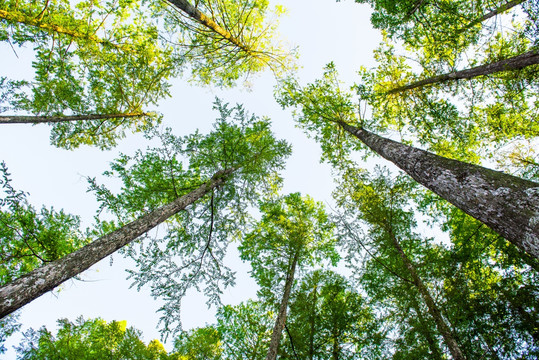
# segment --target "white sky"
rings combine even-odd
[[[86,227],[90,225],[98,205],[91,194],[86,192],[87,186],[85,176],[99,176],[120,151],[129,154],[146,146],[143,137],[130,135],[115,149],[106,152],[87,147],[71,151],[56,149],[49,144],[49,127],[45,125],[36,126],[22,125],[3,125],[0,129],[0,159],[7,163],[15,188],[29,192],[29,201],[38,208],[43,205],[81,216]],[[311,195],[315,200],[331,203],[332,180],[329,166],[319,164],[320,147],[295,127],[289,111],[283,111],[273,99],[274,81],[270,73],[253,79],[252,92],[239,89],[223,90],[192,87],[181,79],[173,81],[172,98],[162,101],[157,111],[164,114],[164,125],[172,127],[177,135],[186,135],[198,127],[205,132],[217,116],[211,109],[215,95],[230,103],[242,103],[248,111],[259,116],[269,116],[273,121],[273,128],[278,138],[286,138],[293,146],[293,154],[287,163],[283,193],[300,192]],[[309,82],[321,76],[324,65],[331,61],[335,63],[343,81],[350,84],[357,79],[356,72],[359,66],[373,67],[372,51],[382,39],[379,32],[370,28],[370,7],[355,3],[351,0],[337,3],[332,0],[295,0],[271,3],[282,4],[289,9],[288,15],[281,19],[280,35],[291,43],[299,46],[301,68],[299,75],[302,82]],[[70,280],[61,286],[61,291],[46,294],[24,307],[20,317],[23,332],[30,327],[37,329],[44,325],[51,331],[56,332],[56,320],[63,317],[73,321],[82,314],[85,318],[101,317],[107,321],[126,320],[128,325],[142,330],[146,343],[159,336],[156,328],[159,315],[155,313],[160,304],[149,296],[148,291],[130,289],[124,270],[129,264],[119,255],[115,255],[113,265],[109,266],[110,258],[103,260],[82,275],[83,281]],[[33,54],[29,50],[17,49],[18,59],[6,44],[0,47],[0,75],[21,79],[31,73],[30,65]],[[225,292],[224,302],[236,304],[250,297],[255,297],[256,285],[248,276],[249,264],[242,264],[237,255],[232,252],[228,258],[237,272],[238,286]],[[213,321],[215,309],[207,309],[204,298],[194,293],[183,301],[183,328],[202,326]],[[21,336],[13,336],[6,344],[9,350],[5,359],[16,359],[12,345],[18,345]],[[166,350],[172,349],[170,340]]]

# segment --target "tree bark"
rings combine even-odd
[[[140,217],[132,222],[108,234],[101,237],[80,249],[53,262],[47,263],[27,274],[0,288],[0,319],[30,302],[69,279],[79,274],[110,254],[123,247],[199,199],[213,189],[223,184],[236,169],[231,168],[217,172],[209,181],[189,193]]]
[[[285,284],[284,292],[282,297],[278,315],[274,326],[268,351],[267,355],[266,360],[275,360],[277,356],[278,351],[283,330],[286,322],[287,314],[287,309],[290,295],[295,273],[295,271],[299,255],[299,251],[297,251],[293,259],[290,270],[287,276]]]
[[[212,19],[200,11],[187,0],[166,0],[171,4],[186,14],[191,18],[225,39],[237,47],[250,54],[251,49],[234,36],[228,31],[220,26]]]
[[[75,121],[84,120],[84,121],[97,120],[121,118],[125,118],[140,117],[148,115],[144,113],[127,113],[105,114],[70,115],[66,116],[24,116],[10,115],[0,116],[0,124],[27,124],[50,123],[54,123]]]
[[[451,80],[466,79],[470,79],[475,77],[487,75],[498,72],[507,71],[515,71],[532,65],[539,64],[539,52],[535,50],[530,51],[514,57],[497,61],[489,64],[482,65],[472,68],[439,75],[435,76],[392,89],[386,92],[387,95],[390,95],[417,88],[438,83],[446,82]]]
[[[444,340],[444,342],[448,348],[454,360],[462,360],[466,359],[453,335],[451,330],[444,320],[440,311],[425,285],[419,276],[414,265],[406,255],[403,250],[398,240],[393,233],[391,229],[388,229],[389,234],[394,247],[398,253],[407,269],[412,277],[413,282],[421,295],[427,306],[429,314],[431,315],[435,322],[437,328]]]
[[[497,171],[455,160],[442,157],[426,151],[402,144],[355,127],[341,121],[338,122],[343,129],[356,137],[379,155],[392,162],[421,184],[448,201],[469,215],[480,221],[504,237],[519,248],[532,256],[539,259],[539,184]]]

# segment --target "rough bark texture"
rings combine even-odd
[[[340,122],[342,127],[384,158],[392,162],[420,183],[451,203],[469,215],[482,222],[531,256],[539,259],[539,184],[500,172],[463,162],[442,157],[377,135],[356,127]]]
[[[390,229],[390,236],[394,247],[403,261],[412,278],[414,284],[418,290],[426,304],[430,315],[431,315],[435,322],[437,328],[440,333],[454,360],[462,360],[466,359],[453,335],[449,326],[448,326],[443,318],[441,313],[430,293],[419,276],[414,265],[405,254],[398,240]]]
[[[488,75],[494,73],[504,71],[515,71],[532,65],[539,64],[539,52],[535,50],[510,58],[501,60],[493,63],[487,64],[464,70],[444,74],[421,80],[407,85],[392,89],[386,92],[386,94],[393,94],[433,84],[440,83],[452,80],[464,79],[468,79],[480,76]]]
[[[93,114],[81,115],[59,116],[20,116],[12,115],[0,116],[0,124],[26,124],[49,123],[54,123],[75,121],[84,120],[84,121],[97,120],[121,118],[128,118],[145,116],[148,114],[142,113],[120,113],[116,114]]]
[[[295,254],[291,267],[286,279],[284,291],[281,302],[278,315],[274,326],[268,351],[266,358],[266,360],[275,360],[277,356],[278,351],[283,330],[285,326],[287,317],[287,309],[290,295],[295,273],[295,269],[298,261],[299,251]]]
[[[214,32],[218,34],[228,41],[236,46],[246,52],[250,52],[250,48],[244,44],[238,39],[231,34],[230,32],[223,28],[219,25],[212,19],[204,14],[200,11],[187,0],[166,0],[170,3],[182,11],[190,17]]]
[[[58,260],[45,264],[20,278],[0,288],[0,318],[4,317],[69,279],[79,274],[107,256],[126,245],[199,199],[212,189],[224,183],[228,177],[235,169],[231,168],[217,172],[212,179],[189,193],[140,217],[136,220],[98,239],[78,250]]]

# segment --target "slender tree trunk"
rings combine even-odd
[[[20,116],[12,115],[0,116],[0,124],[27,124],[50,123],[66,122],[83,120],[86,121],[107,119],[139,117],[146,116],[147,114],[139,112],[137,113],[127,113],[105,114],[70,115],[68,116]]]
[[[407,291],[410,297],[413,306],[416,311],[421,329],[417,329],[425,338],[430,349],[432,358],[436,360],[441,360],[443,359],[441,351],[438,343],[434,338],[430,330],[428,322],[425,318],[424,314],[414,294],[410,290],[412,289],[407,287]]]
[[[451,80],[466,79],[470,79],[475,77],[487,75],[498,72],[505,71],[515,71],[532,65],[539,64],[539,53],[537,50],[533,50],[526,53],[510,58],[464,70],[452,72],[417,81],[403,86],[392,89],[386,92],[386,94],[390,95],[417,88],[438,83],[446,82]]]
[[[535,258],[539,258],[539,184],[493,170],[459,161],[442,157],[426,151],[402,144],[347,124],[341,121],[340,125],[343,129],[356,137],[379,155],[392,162],[421,184],[448,201],[469,215],[480,221]]]
[[[282,297],[278,315],[274,326],[268,351],[266,358],[266,360],[275,360],[277,356],[278,351],[283,330],[286,322],[287,314],[287,309],[294,278],[296,266],[298,261],[299,251],[297,251],[293,259],[290,270],[287,276],[285,284],[283,296]]]
[[[419,276],[414,265],[406,255],[403,250],[398,240],[393,233],[391,229],[388,229],[389,234],[394,247],[403,261],[412,278],[414,284],[423,298],[430,314],[433,318],[436,324],[438,330],[442,336],[454,360],[462,360],[466,359],[453,335],[451,330],[444,320],[440,311],[430,293]]]
[[[207,16],[200,11],[187,0],[166,0],[171,4],[182,11],[186,14],[191,18],[225,39],[234,45],[246,52],[250,53],[251,51],[249,47],[234,36],[228,31],[216,23],[212,18]]]
[[[510,9],[527,1],[529,0],[513,0],[508,2],[489,12],[481,17],[477,19],[472,21],[464,27],[463,28],[459,30],[459,33],[464,31],[497,15]]]
[[[40,19],[31,17],[17,11],[12,11],[0,10],[0,18],[13,23],[17,23],[38,28],[49,33],[56,33],[65,35],[74,38],[111,46],[125,50],[120,46],[114,44],[107,40],[99,38],[98,36],[82,32],[59,25],[45,22]]]
[[[213,189],[224,183],[235,168],[230,168],[216,173],[209,181],[187,194],[142,216],[130,223],[108,234],[101,237],[80,249],[53,262],[47,263],[27,274],[0,288],[0,319],[28,303],[67,280],[79,274],[110,254],[123,247],[199,199]]]
[[[309,358],[310,360],[314,360],[314,343],[316,319],[317,299],[317,286],[319,285],[315,285],[315,287],[313,291],[313,299],[311,305],[312,305],[311,314],[310,324],[309,343]]]

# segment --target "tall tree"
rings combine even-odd
[[[278,311],[267,354],[266,360],[274,360],[277,356],[282,335],[286,322],[288,304],[293,286],[296,272],[304,267],[326,259],[336,262],[338,256],[334,248],[335,239],[332,235],[333,225],[329,220],[321,204],[314,202],[310,197],[302,197],[298,192],[277,199],[261,202],[259,207],[262,214],[261,220],[254,226],[254,230],[247,234],[239,247],[242,259],[251,261],[253,275],[261,287],[261,295],[272,302],[279,302]],[[282,296],[276,296],[276,291],[280,292]]]
[[[290,303],[290,313],[287,326],[289,336],[284,345],[283,357],[315,360],[330,359],[334,360],[367,358],[372,359],[382,358],[379,349],[381,335],[374,318],[374,315],[364,299],[343,276],[330,271],[317,270],[306,275],[292,295]]]
[[[53,144],[67,148],[74,148],[84,144],[96,145],[102,148],[114,146],[117,140],[125,136],[125,130],[143,131],[159,122],[159,116],[144,113],[145,109],[168,95],[168,78],[177,74],[179,67],[172,58],[172,46],[158,43],[158,28],[149,18],[140,3],[134,1],[117,3],[79,2],[76,7],[66,1],[20,2],[9,1],[0,6],[4,13],[14,15],[3,18],[0,22],[1,39],[20,46],[28,43],[34,46],[35,59],[32,64],[35,70],[34,79],[27,78],[22,81],[15,82],[2,78],[2,91],[15,92],[3,107],[11,112],[24,112],[39,116],[62,116],[97,114],[113,114],[110,118],[54,124],[51,137]],[[142,115],[137,117],[119,117],[114,114],[134,114]]]
[[[392,162],[421,184],[473,217],[484,223],[521,249],[535,257],[539,257],[539,223],[536,218],[539,210],[539,184],[483,167],[447,158],[379,136],[365,129],[365,121],[356,118],[355,109],[350,95],[342,92],[335,85],[335,72],[331,67],[323,78],[303,89],[294,81],[286,82],[281,91],[278,101],[284,106],[300,107],[303,112],[296,117],[299,124],[307,130],[316,132],[315,136],[321,143],[325,158],[340,168],[347,167],[342,155],[354,146],[349,139],[343,139],[345,133],[358,139],[376,153]],[[335,138],[339,142],[336,147]]]
[[[150,151],[144,156],[139,152],[140,162],[131,169],[124,168],[130,160],[124,155],[114,167],[126,185],[126,193],[116,197],[104,188],[93,184],[93,188],[103,204],[102,209],[109,208],[121,218],[116,230],[109,223],[104,223],[100,232],[106,234],[77,251],[69,254],[60,259],[46,264],[26,275],[0,288],[2,296],[1,313],[2,317],[90,267],[101,259],[135,240],[148,231],[201,199],[213,209],[208,218],[208,223],[215,219],[213,210],[228,206],[226,199],[231,201],[237,193],[247,199],[257,193],[256,185],[282,167],[284,157],[288,155],[290,150],[287,144],[274,138],[269,128],[269,120],[260,120],[254,116],[248,117],[240,105],[233,110],[217,101],[216,108],[222,113],[215,130],[206,136],[199,134],[178,139],[168,133],[168,141],[172,141],[176,147],[174,153],[161,153],[172,143],[164,144],[163,148]],[[203,275],[199,270],[205,261],[220,269],[220,263],[214,256],[209,260],[204,256],[215,240],[211,236],[214,229],[210,225],[209,238],[201,239],[175,237],[174,227],[169,240],[175,243],[179,254],[184,254],[193,273],[190,280]],[[141,274],[138,281],[163,280],[154,276],[159,273],[157,269],[154,273]],[[190,170],[183,170],[178,155],[186,156],[189,162]],[[198,259],[193,253],[193,242],[199,241],[201,255]],[[153,252],[151,261],[156,264],[159,259],[167,262],[171,258],[164,255],[160,258]],[[180,219],[185,221],[180,230],[199,220],[188,217],[184,219]],[[237,187],[245,181],[251,181],[243,193]],[[215,194],[223,194],[223,202],[215,202]],[[139,188],[140,180],[148,182],[150,186]],[[182,294],[168,294],[174,300]],[[164,287],[157,287],[157,291],[164,291]],[[148,166],[153,166],[147,174]],[[228,120],[233,114],[234,120]],[[154,252],[157,248],[150,246]],[[174,281],[170,274],[168,279]],[[193,282],[185,280],[188,285]],[[137,201],[129,201],[131,197]]]
[[[413,214],[404,210],[401,205],[406,204],[406,197],[410,192],[410,184],[405,180],[398,178],[392,181],[387,174],[380,172],[371,177],[351,171],[341,185],[340,202],[350,208],[357,207],[359,218],[368,223],[372,228],[371,232],[379,243],[379,247],[390,247],[395,255],[401,259],[401,272],[414,286],[421,297],[436,325],[437,329],[454,359],[465,359],[466,357],[451,328],[424,281],[420,277],[417,267],[405,251],[402,243],[406,241],[412,243],[414,235],[411,231],[415,221]]]

